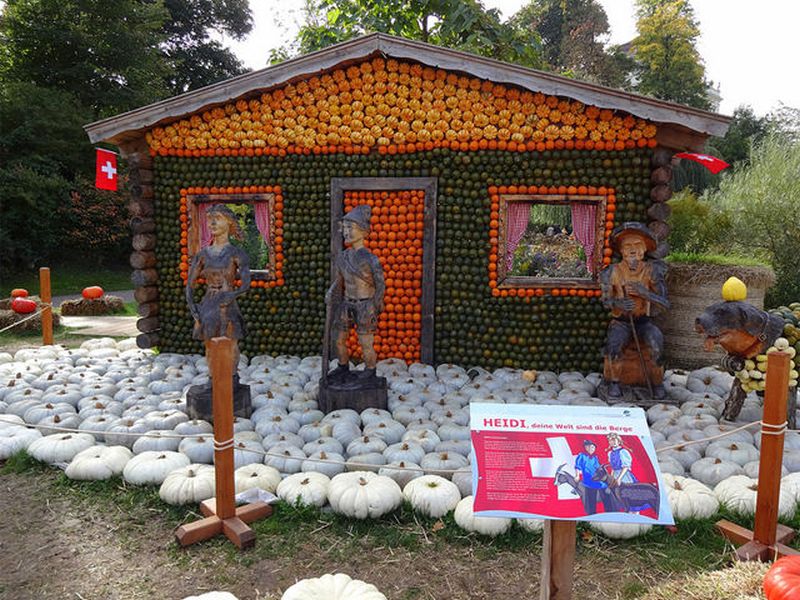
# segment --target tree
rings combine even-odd
[[[162,29],[167,39],[160,45],[173,72],[167,77],[167,86],[173,95],[208,85],[240,74],[246,71],[243,65],[229,49],[224,48],[219,41],[211,39],[210,32],[223,33],[235,39],[241,39],[252,30],[253,23],[248,0],[165,0],[164,4],[169,14]]]
[[[306,7],[306,22],[300,30],[296,42],[298,53],[305,53],[370,32],[381,32],[472,52],[498,59],[535,67],[542,66],[537,35],[522,30],[509,23],[503,23],[497,10],[487,10],[479,0],[308,0]]]
[[[637,26],[638,36],[632,41],[632,49],[638,66],[637,71],[638,82],[636,88],[638,92],[666,100],[704,109],[709,109],[704,65],[695,45],[700,32],[692,7],[687,0],[636,0],[638,21]]]
[[[44,88],[54,88],[71,93],[83,106],[91,107],[97,117],[112,114],[155,101],[167,94],[166,79],[170,70],[158,47],[165,37],[161,28],[168,16],[161,3],[130,0],[7,0],[0,22],[0,80],[28,82]]]
[[[723,138],[714,138],[714,145],[718,152],[718,156],[733,165],[748,161],[753,144],[761,141],[768,131],[768,119],[763,117],[757,117],[753,110],[750,106],[740,106],[735,109],[728,130]]]
[[[541,39],[543,55],[550,69],[577,78],[617,87],[625,87],[631,60],[614,48],[606,52],[604,39],[609,35],[609,23],[604,8],[595,0],[531,0],[512,17],[512,21],[517,27],[535,31]]]

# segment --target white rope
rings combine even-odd
[[[679,449],[689,445],[697,444],[722,438],[752,427],[760,424],[762,422],[755,421],[723,433],[705,438],[683,442],[682,443],[657,449],[656,453],[662,452],[668,450]]]
[[[235,441],[234,437],[219,443],[215,438],[213,441],[213,446],[215,451],[223,451],[234,447]]]
[[[46,304],[44,309],[38,310],[30,315],[2,329],[0,329],[0,333],[3,333],[25,322],[38,316],[47,310],[48,310],[52,307]]]
[[[788,421],[785,421],[781,424],[773,424],[765,423],[762,419],[761,424],[762,428],[761,435],[784,435],[787,430]],[[774,429],[774,431],[764,430],[769,428]]]

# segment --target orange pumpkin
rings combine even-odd
[[[763,589],[767,600],[800,600],[800,556],[785,556],[774,563],[765,576],[763,583]]]
[[[14,298],[22,297],[23,298],[29,296],[29,292],[25,289],[21,288],[16,288],[11,291],[11,297]]]
[[[33,312],[36,310],[37,306],[36,302],[32,300],[22,297],[16,297],[11,303],[11,309],[15,312],[19,314],[28,314]]]
[[[88,299],[96,299],[100,298],[104,295],[104,291],[101,287],[97,286],[91,286],[83,289],[82,294],[83,298]]]

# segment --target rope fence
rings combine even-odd
[[[41,303],[45,307],[38,310],[24,318],[10,325],[0,329],[0,333],[3,333],[16,327],[27,321],[32,319],[52,309],[52,305],[48,303]]]
[[[211,433],[205,434],[182,434],[170,433],[148,436],[148,432],[114,432],[95,430],[85,430],[46,425],[38,425],[7,420],[0,414],[0,422],[30,429],[43,430],[55,433],[84,433],[96,436],[114,435],[123,437],[177,439],[208,438],[212,440],[214,448],[218,449],[233,447],[241,452],[248,452],[266,457],[279,458],[288,460],[307,461],[313,463],[343,465],[353,467],[361,467],[369,469],[383,468],[416,472],[440,474],[444,473],[451,474],[458,472],[458,469],[445,469],[382,465],[307,457],[303,458],[252,448],[235,448],[235,438],[219,442],[213,438]],[[728,431],[705,438],[683,442],[677,444],[656,449],[656,453],[678,449],[691,445],[717,440],[734,434],[740,431],[758,426],[777,427],[760,421],[754,421]],[[779,432],[768,431],[762,433],[774,434],[788,432],[800,434],[800,430],[786,429],[785,422]]]

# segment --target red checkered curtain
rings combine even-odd
[[[594,273],[595,269],[594,256],[595,252],[596,220],[596,204],[571,203],[571,213],[574,236],[581,244],[586,255],[586,263],[587,269],[590,273]]]
[[[202,248],[211,244],[213,240],[213,236],[208,225],[207,210],[211,205],[207,203],[198,204],[199,235],[200,241],[200,247]]]
[[[269,207],[267,202],[256,202],[254,205],[254,212],[256,225],[259,232],[268,247],[270,244],[270,226]]]
[[[506,220],[506,266],[508,271],[511,271],[513,263],[513,255],[523,236],[527,228],[530,216],[531,207],[529,202],[509,202],[507,205]]]

